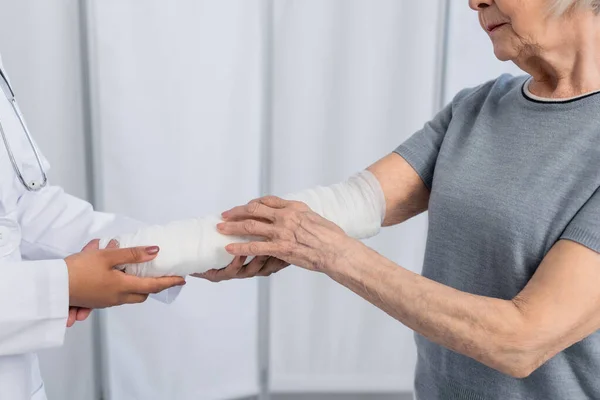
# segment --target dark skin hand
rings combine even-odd
[[[86,320],[90,315],[93,310],[89,308],[69,306],[69,313],[67,323],[68,328],[72,327],[76,322],[80,322]],[[82,252],[88,252],[94,250],[99,250],[99,239],[94,239],[87,244],[82,250]],[[107,246],[107,248],[118,248],[117,241],[111,240]]]

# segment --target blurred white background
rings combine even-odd
[[[496,61],[489,44],[466,0],[144,0],[0,0],[0,51],[32,133],[52,165],[50,178],[73,194],[89,199],[99,208],[154,222],[218,212],[268,191],[277,194],[341,180],[387,154],[419,128],[462,87],[473,86],[504,72],[520,73],[513,66]],[[276,398],[316,399],[386,399],[410,398],[415,354],[411,332],[379,310],[325,278],[290,267],[268,281],[239,281],[215,285],[192,279],[174,305],[167,306],[153,301],[96,314],[94,319],[69,329],[65,347],[42,353],[41,362],[50,400],[163,400],[230,399],[256,396],[266,389]],[[426,215],[384,232],[368,244],[401,265],[419,272],[426,234]],[[259,293],[267,291],[271,302],[259,301]]]

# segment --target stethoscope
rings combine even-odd
[[[20,170],[10,146],[5,133],[2,122],[0,120],[0,133],[4,142],[6,149],[14,170],[20,181],[28,191],[39,191],[47,185],[47,177],[42,165],[41,159],[22,115],[15,99],[14,92],[5,75],[0,67],[0,85],[2,89],[21,125],[28,141],[35,156],[41,175],[41,180],[39,181],[34,180],[27,182]]]

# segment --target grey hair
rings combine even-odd
[[[551,0],[551,8],[554,13],[558,15],[562,15],[571,9],[578,8],[583,8],[581,9],[590,8],[596,13],[600,13],[600,0]]]

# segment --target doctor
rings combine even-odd
[[[175,287],[169,294],[176,292],[185,282],[181,277],[155,278],[140,278],[128,275],[113,269],[115,265],[144,262],[153,259],[159,251],[158,247],[98,250],[98,242],[90,239],[137,229],[141,223],[114,215],[95,212],[89,204],[67,194],[59,187],[48,185],[46,175],[48,162],[37,150],[30,136],[14,98],[14,93],[0,59],[0,220],[0,399],[13,400],[45,400],[46,396],[35,352],[41,349],[63,345],[66,326],[88,317],[91,308],[101,308],[145,301],[149,294]]]

